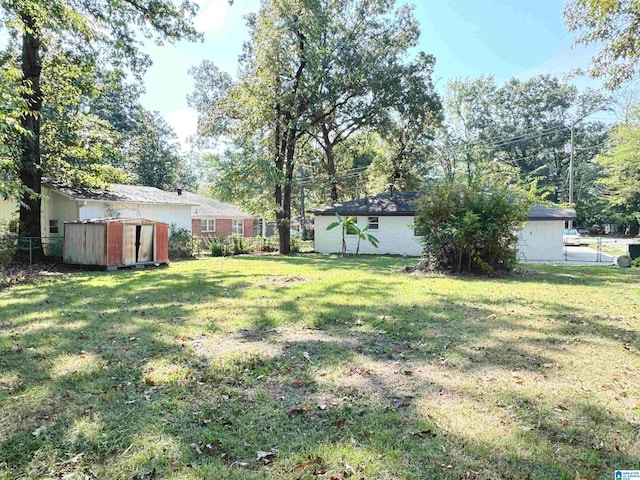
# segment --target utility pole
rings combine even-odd
[[[300,176],[300,193],[301,215],[301,236],[303,240],[306,240],[306,234],[305,205],[305,201],[304,178],[304,170],[301,164],[299,168]]]
[[[574,130],[575,122],[576,121],[572,120],[570,134],[570,143],[568,146],[570,156],[569,171],[569,204],[573,206],[574,200],[574,172],[573,174],[574,166]],[[568,226],[570,229],[573,228],[573,220],[568,220]],[[566,146],[565,149],[566,152]]]
[[[574,122],[572,121],[571,129],[570,146],[570,154],[569,177],[569,203],[572,204],[574,203],[574,177],[573,173],[574,163]]]

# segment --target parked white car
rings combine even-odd
[[[581,246],[581,237],[576,229],[565,229],[563,235],[563,245],[568,246]]]

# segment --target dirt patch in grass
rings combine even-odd
[[[61,276],[77,270],[70,266],[57,263],[47,263],[43,264],[26,265],[18,264],[10,264],[4,267],[0,272],[0,291],[20,284],[36,283],[52,276]]]

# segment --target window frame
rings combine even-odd
[[[50,219],[49,222],[49,234],[58,234],[60,233],[59,224],[59,220],[57,219]]]
[[[371,230],[379,230],[379,216],[372,216],[368,217],[368,229]],[[372,219],[376,219],[373,222]]]
[[[232,233],[236,235],[243,236],[244,236],[244,219],[232,219]],[[239,226],[240,228],[238,229],[235,227]]]
[[[201,232],[204,233],[211,233],[216,231],[216,223],[215,219],[201,219]],[[212,227],[213,228],[208,228],[209,223],[211,223]]]

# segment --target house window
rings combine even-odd
[[[58,234],[59,232],[59,225],[58,220],[50,220],[49,223],[49,233],[52,234]]]
[[[244,235],[244,221],[241,219],[233,219],[232,222],[232,232],[237,235]]]
[[[201,225],[201,232],[215,232],[215,219],[203,219]]]
[[[378,230],[379,228],[379,218],[377,217],[368,217],[368,224],[369,230]]]
[[[355,231],[351,231],[348,229],[347,228],[346,234],[349,235],[356,235],[356,232]],[[357,217],[355,217],[355,221],[352,223],[357,224]]]

